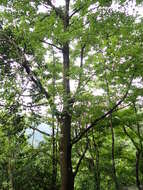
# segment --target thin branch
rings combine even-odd
[[[82,5],[78,8],[75,8],[69,17],[70,20],[76,13],[78,13],[81,9],[85,8],[83,7],[88,5],[86,3]],[[89,11],[91,14],[92,11],[99,8],[99,4],[97,7],[94,7],[90,9],[86,12],[86,15]]]
[[[140,131],[141,127],[138,120],[137,119],[137,110],[135,102],[133,102],[134,111],[136,116],[136,120],[137,130],[137,134],[139,138],[140,146],[142,150],[142,145],[143,147],[142,143],[141,130]]]
[[[30,64],[27,60],[23,52],[22,51],[17,45],[14,40],[13,40],[7,36],[5,36],[9,39],[8,40],[14,47],[17,51],[18,56],[20,57],[21,63],[26,72],[30,78],[36,85],[40,90],[45,95],[47,99],[50,99],[51,96],[50,95],[44,88],[42,84],[38,78],[37,75],[36,77],[34,71],[33,73],[30,67]]]
[[[45,40],[42,40],[40,41],[46,44],[56,48],[60,50],[62,50],[62,48],[57,46],[57,45],[50,43]]]
[[[22,63],[22,65],[25,70],[30,78],[36,85],[39,89],[45,96],[47,99],[50,99],[51,96],[50,95],[43,86],[41,82],[34,72],[32,72],[29,65],[30,65],[28,61],[26,59],[24,55],[23,54],[24,58],[23,56],[24,59]]]
[[[78,13],[85,5],[86,4],[83,5],[78,8],[73,10],[73,11],[69,17],[70,20],[76,13]]]
[[[126,123],[126,127],[128,127],[137,137],[138,135],[138,133],[134,130],[132,126],[129,126],[131,125]]]
[[[118,106],[122,104],[122,103],[126,98],[128,94],[130,87],[131,86],[134,75],[133,73],[133,77],[132,75],[128,88],[126,92],[119,102],[108,111],[104,114],[98,118],[93,121],[87,128],[80,133],[78,137],[73,139],[72,144],[72,145],[76,143],[87,133],[93,128],[94,128],[96,124],[104,119],[108,116],[112,114],[118,107]]]
[[[29,128],[30,128],[37,131],[42,134],[48,136],[52,136],[50,134],[40,130],[40,129],[30,126]]]
[[[31,97],[39,95],[39,93],[33,95],[31,94],[21,94],[21,97]]]
[[[54,105],[54,101],[53,103],[52,98],[49,92],[47,92],[37,75],[36,73],[31,70],[29,61],[27,60],[25,55],[23,51],[21,49],[16,43],[14,40],[14,39],[11,38],[3,32],[3,36],[7,41],[9,43],[14,47],[17,52],[17,55],[20,61],[22,66],[25,70],[32,82],[37,86],[41,93],[45,96],[48,101],[51,108],[54,109],[54,112],[57,117],[59,117],[59,113],[56,109]]]
[[[86,46],[85,44],[81,47],[80,60],[80,69],[84,68],[83,67],[84,51]],[[81,79],[82,75],[80,70],[78,85],[77,90],[78,91],[81,85]]]
[[[88,148],[88,143],[90,142],[87,142],[85,149],[80,158],[77,164],[75,171],[73,173],[74,178],[75,177],[79,169],[81,163],[83,159]]]
[[[43,103],[41,103],[32,105],[31,103],[28,105],[23,105],[23,107],[31,108],[34,107],[46,106],[47,104],[47,102]]]
[[[125,108],[127,108],[132,104],[130,103],[128,104],[123,106],[116,109],[117,111],[121,110]]]
[[[52,0],[45,0],[45,1],[47,4],[49,6],[55,11],[56,15],[60,17],[62,19],[64,19],[64,15],[62,10],[54,6],[52,2],[50,1]]]
[[[46,14],[40,19],[40,23],[41,22],[45,19],[51,15],[47,13],[48,14]]]
[[[124,126],[123,127],[124,133],[127,135],[132,142],[136,149],[139,150],[139,147],[138,147],[136,142],[134,140],[129,134]]]
[[[5,107],[5,105],[4,104],[0,104],[0,107]]]

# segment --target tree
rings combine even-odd
[[[112,1],[84,1],[78,0],[74,1],[64,0],[64,6],[57,6],[51,0],[35,1],[36,2],[26,0],[20,1],[15,0],[13,1],[1,1],[4,10],[1,14],[3,22],[2,28],[0,31],[0,60],[6,72],[17,73],[15,80],[19,79],[16,84],[21,88],[20,97],[24,96],[25,90],[31,98],[32,102],[30,106],[31,111],[40,115],[40,105],[44,104],[46,108],[46,115],[50,114],[58,122],[60,127],[59,132],[60,145],[59,152],[60,156],[61,186],[61,190],[74,190],[74,180],[78,170],[73,170],[72,155],[72,151],[79,141],[84,141],[90,133],[100,121],[107,119],[111,120],[112,113],[116,111],[127,98],[130,94],[130,90],[133,80],[141,75],[142,52],[141,33],[140,23],[136,23],[134,18],[126,13],[128,12],[114,11],[111,7]],[[105,91],[105,81],[102,80],[105,75],[105,69],[107,76],[107,81],[112,88],[114,97],[107,97]],[[103,90],[103,97],[94,93],[99,88]],[[84,156],[82,153],[75,168],[78,168]],[[46,7],[46,12],[40,12],[39,6]],[[25,105],[21,97],[19,104],[21,104],[22,109]],[[120,4],[126,8],[125,1],[119,1]],[[71,88],[72,82],[76,86],[76,90]],[[56,64],[52,64],[53,60],[53,50]],[[33,109],[34,105],[38,106],[39,110]],[[54,73],[54,87],[53,84],[53,71]],[[109,98],[112,103],[109,107]]]

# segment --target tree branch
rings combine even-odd
[[[80,133],[78,137],[73,139],[72,144],[74,144],[78,142],[81,138],[93,128],[94,128],[97,123],[104,119],[115,111],[118,106],[122,104],[122,103],[126,98],[128,94],[130,87],[131,86],[134,75],[133,73],[133,77],[132,75],[128,88],[126,92],[119,102],[108,111],[104,114],[98,118],[93,121],[87,128]]]
[[[29,128],[30,128],[37,131],[42,134],[48,136],[52,136],[50,134],[40,130],[40,129],[30,126]]]
[[[52,2],[50,1],[52,0],[45,0],[45,1],[47,4],[49,6],[55,11],[56,15],[60,17],[62,19],[64,19],[64,15],[62,10],[54,6]]]
[[[27,105],[23,105],[23,107],[30,108],[35,107],[46,106],[47,104],[47,102],[43,103],[41,103],[32,105],[31,103]]]
[[[80,158],[77,164],[75,171],[73,173],[74,178],[75,177],[79,169],[81,163],[83,159],[88,148],[88,142],[89,144],[88,140],[85,148],[85,149]]]
[[[69,17],[70,20],[76,13],[78,13],[85,5],[86,4],[83,5],[78,8],[73,10],[73,11]]]
[[[45,96],[48,101],[49,104],[51,108],[54,112],[57,117],[59,117],[59,113],[56,109],[54,105],[54,103],[51,96],[49,92],[46,91],[36,73],[31,70],[29,61],[26,58],[24,53],[21,49],[16,43],[14,39],[11,38],[3,32],[3,36],[9,44],[10,44],[15,48],[17,55],[18,59],[19,59],[22,66],[25,70],[32,82],[37,86],[41,93]]]
[[[0,107],[5,107],[5,105],[4,104],[0,104]]]
[[[57,46],[57,45],[50,43],[45,40],[42,40],[40,41],[46,44],[56,48],[60,50],[62,50],[62,48]]]
[[[71,99],[71,105],[73,105],[74,104],[76,99],[76,95],[77,95],[80,89],[81,85],[81,79],[82,75],[80,70],[79,76],[78,83],[76,91]],[[84,52],[86,45],[85,43],[81,48],[80,59],[80,69],[84,68],[83,67],[83,64]]]
[[[86,45],[85,44],[81,47],[80,60],[80,69],[84,68],[83,67],[83,64],[84,52]],[[78,84],[77,91],[78,91],[81,85],[81,77],[82,75],[80,71]]]
[[[139,150],[139,149],[136,142],[134,140],[129,134],[124,126],[123,127],[124,133],[127,135],[132,142],[136,149]]]

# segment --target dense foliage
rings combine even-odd
[[[12,0],[0,0],[0,7],[0,128],[0,189],[7,190],[74,190],[116,190],[134,188],[141,190],[143,186],[143,92],[143,25],[141,17],[131,11],[131,5],[134,4],[134,11],[140,8],[142,1],[113,1],[101,0],[97,1],[91,0],[65,0],[61,1],[51,0]],[[35,144],[34,139],[35,132],[43,134],[43,141]],[[32,135],[27,133],[28,128],[33,130]],[[43,130],[38,127],[43,125]]]

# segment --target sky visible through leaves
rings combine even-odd
[[[130,3],[128,5],[127,11],[129,15],[132,15],[137,16],[137,22],[139,22],[141,17],[143,16],[143,7],[142,5],[136,6],[135,1],[130,1]],[[36,146],[40,141],[42,141],[44,136],[37,131],[34,132],[34,134],[32,129],[27,129],[27,134],[32,134],[33,132],[34,138],[33,135],[30,139],[30,144],[33,141]],[[39,129],[42,131],[50,133],[50,129],[47,125],[43,123],[38,126],[38,130]],[[53,4],[57,6],[55,7],[64,6],[65,2],[64,0],[52,0]],[[111,7],[115,10],[119,10],[120,6],[121,5],[117,4],[114,0]],[[39,5],[39,12],[47,12],[47,8],[41,5],[40,7]],[[94,90],[93,94],[100,95],[103,93],[103,89],[99,89],[95,91]],[[134,84],[138,86],[142,86],[141,82],[140,84],[140,79],[135,81],[134,80]],[[74,91],[76,85],[73,80],[70,85],[71,85],[71,89]],[[45,54],[45,59],[49,58],[48,57],[48,52],[46,56]],[[26,102],[30,101],[29,99],[25,99]],[[43,106],[43,108],[43,114],[45,111]],[[71,1],[71,5],[72,3],[74,1]],[[140,101],[142,101],[141,99]],[[58,55],[58,52],[57,53]],[[60,54],[59,55],[60,57]]]

